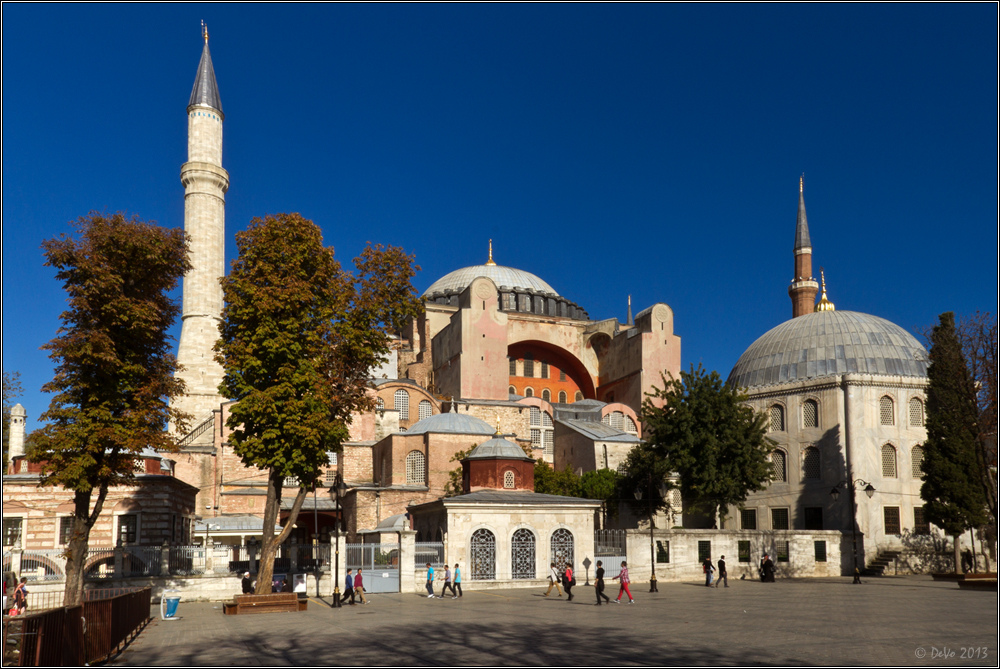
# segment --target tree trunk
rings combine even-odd
[[[955,573],[959,574],[963,573],[961,567],[960,535],[957,534],[953,536],[954,548],[953,546],[954,559]]]
[[[265,594],[270,593],[273,579],[275,557],[281,544],[289,535],[297,519],[298,514],[306,496],[306,488],[300,487],[289,516],[280,533],[274,535],[274,527],[279,518],[284,477],[272,469],[268,477],[268,488],[264,513],[264,522],[262,530],[260,566],[257,576],[257,581],[255,590],[256,594]]]
[[[74,512],[72,534],[67,548],[66,580],[64,592],[64,606],[73,606],[82,604],[84,597],[86,558],[89,551],[89,538],[91,530],[102,510],[107,493],[107,486],[102,486],[99,490],[98,498],[93,511],[90,510],[91,491],[76,491],[74,495]]]

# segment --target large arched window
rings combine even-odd
[[[803,428],[815,428],[819,427],[819,418],[818,403],[814,400],[810,399],[803,402],[802,409]]]
[[[425,483],[425,455],[420,451],[415,450],[408,453],[406,457],[406,483],[413,485],[421,485]]]
[[[489,529],[481,528],[473,533],[470,543],[470,580],[494,580],[496,576],[496,545],[495,536]]]
[[[522,528],[514,532],[511,544],[511,555],[512,579],[534,579],[536,572],[536,541],[534,533],[530,529]]]
[[[432,415],[433,411],[431,402],[427,400],[421,400],[418,406],[418,419],[421,420],[428,417]]]
[[[786,473],[786,454],[783,450],[777,449],[771,452],[771,466],[772,480],[776,482],[784,482],[787,480]]]
[[[909,405],[909,422],[911,427],[924,427],[924,409],[922,401],[918,398],[910,398]]]
[[[401,389],[395,391],[394,396],[394,408],[399,414],[399,420],[409,420],[409,396],[408,391]]]
[[[559,528],[552,533],[550,543],[550,552],[551,558],[550,562],[554,562],[558,567],[562,567],[567,563],[574,564],[574,537],[570,530],[563,528]]]
[[[622,432],[634,435],[638,433],[637,427],[633,419],[629,416],[620,411],[614,411],[602,417],[602,422],[607,425]]]
[[[897,478],[896,453],[896,449],[890,444],[884,444],[881,450],[882,466],[882,476],[886,478]]]
[[[884,426],[891,426],[895,424],[894,419],[894,403],[892,398],[888,396],[884,396],[880,398],[879,408],[880,418],[880,424]]]
[[[821,476],[820,461],[820,452],[818,448],[810,446],[803,449],[803,477],[809,479],[819,479]]]
[[[769,415],[768,432],[779,432],[784,431],[785,427],[784,414],[784,407],[780,405],[776,404],[769,407]]]
[[[922,462],[924,457],[924,452],[923,447],[918,445],[913,447],[911,450],[911,473],[914,478],[923,478]]]

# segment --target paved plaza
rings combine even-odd
[[[470,582],[462,599],[428,599],[416,594],[368,595],[372,603],[332,610],[325,601],[311,597],[308,612],[223,616],[220,603],[180,603],[179,620],[161,621],[157,605],[153,621],[127,649],[109,663],[114,666],[173,665],[177,666],[442,665],[829,665],[998,666],[997,592],[961,591],[955,583],[935,582],[928,576],[870,578],[862,585],[852,585],[849,578],[780,581],[772,584],[736,580],[729,589],[707,588],[697,583],[661,583],[658,593],[648,594],[648,583],[634,583],[635,604],[594,606],[594,588],[577,585],[573,603],[554,596],[542,597],[543,589],[477,591]],[[608,593],[614,600],[618,585],[610,585]]]

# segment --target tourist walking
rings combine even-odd
[[[544,596],[548,596],[554,586],[557,591],[558,594],[561,598],[562,594],[559,586],[559,582],[561,578],[554,562],[550,563],[550,564],[550,571],[548,576],[549,586]]]
[[[602,597],[606,603],[610,603],[610,600],[604,592],[605,586],[604,579],[605,571],[602,565],[602,561],[598,560],[596,564],[596,571],[595,590],[597,601],[596,605],[600,607]]]
[[[354,580],[352,573],[353,569],[349,568],[348,567],[345,579],[345,587],[344,592],[340,600],[342,604],[350,597],[350,604],[355,605]]]
[[[775,568],[769,554],[765,553],[762,565],[762,576],[761,578],[762,582],[775,582]]]
[[[712,583],[713,578],[713,574],[715,569],[709,556],[707,556],[703,562],[703,571],[705,575],[705,586],[710,587]]]
[[[433,587],[434,575],[434,570],[430,562],[426,563],[427,573],[427,578],[425,587],[428,593],[428,598],[435,598]]]
[[[461,576],[461,572],[460,567],[457,562],[454,566],[455,572],[454,570],[453,592],[457,589],[457,597],[461,598],[462,597]],[[453,596],[453,599],[457,598]]]
[[[718,580],[716,584],[716,589],[725,580],[725,587],[728,588],[728,580],[725,560],[725,556],[721,555],[718,561]]]
[[[27,578],[22,576],[19,583],[15,588],[13,594],[13,605],[9,613],[11,616],[22,615],[26,612],[27,604],[26,598],[28,594],[27,583]]]
[[[242,594],[253,594],[254,590],[250,572],[245,572],[241,580],[241,584]]]
[[[440,598],[444,598],[445,592],[451,588],[452,593],[454,599],[456,595],[456,592],[451,582],[452,576],[450,568],[446,563],[444,574],[444,581]]]
[[[630,604],[634,604],[634,600],[630,592],[628,585],[630,582],[626,561],[622,561],[619,575],[613,578],[620,581],[620,590],[617,598],[615,601],[620,604],[620,601],[623,593],[628,595]]]
[[[358,568],[354,579],[353,592],[360,600],[362,604],[368,604],[369,602],[366,598],[364,592],[362,569]]]
[[[573,597],[571,591],[572,586],[575,585],[575,581],[571,564],[567,562],[563,577],[564,581],[563,585],[567,595],[567,601],[572,601]]]

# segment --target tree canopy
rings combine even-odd
[[[700,365],[697,369],[692,366],[689,372],[682,372],[679,379],[662,377],[665,387],[652,389],[643,402],[642,412],[644,437],[655,460],[663,460],[662,465],[654,462],[654,472],[658,477],[670,472],[679,473],[682,496],[697,506],[724,519],[728,506],[744,502],[750,492],[762,490],[770,479],[769,455],[774,444],[766,437],[765,418],[746,404],[747,398],[734,386],[724,383],[717,372],[706,373]],[[651,466],[643,461],[633,460],[630,475],[636,476],[636,465]]]
[[[55,376],[42,390],[54,394],[48,410],[39,417],[48,424],[33,433],[27,456],[42,465],[41,485],[60,485],[75,492],[74,524],[68,551],[66,605],[81,601],[83,589],[82,562],[87,550],[90,530],[102,510],[109,486],[133,484],[139,454],[147,447],[167,451],[176,449],[175,438],[164,429],[170,421],[183,425],[189,418],[170,407],[169,400],[183,392],[183,382],[172,375],[178,369],[169,330],[180,311],[176,300],[169,296],[190,266],[183,232],[117,214],[110,216],[94,213],[73,223],[79,239],[62,236],[42,242],[47,265],[55,268],[67,294],[68,309],[61,314],[57,336],[44,346],[55,363]],[[92,509],[91,493],[98,493]]]
[[[216,357],[225,370],[220,392],[236,401],[226,424],[231,428],[230,443],[245,464],[268,472],[268,489],[264,515],[259,593],[269,586],[274,552],[290,531],[308,491],[312,489],[328,461],[328,452],[340,451],[352,413],[374,408],[370,379],[372,369],[383,362],[390,351],[392,333],[400,330],[406,318],[419,313],[420,305],[410,281],[417,269],[411,257],[398,248],[369,244],[355,261],[358,277],[341,268],[332,248],[324,247],[320,228],[294,212],[254,219],[246,230],[237,234],[238,255],[228,276],[222,280],[225,302]],[[281,506],[283,480],[287,477],[298,479],[299,489],[283,531],[275,537],[272,532]]]

